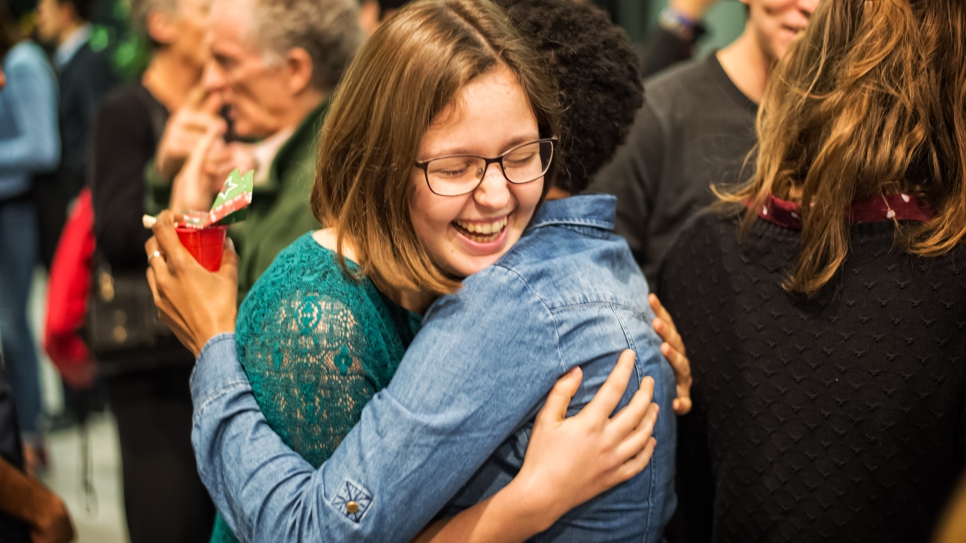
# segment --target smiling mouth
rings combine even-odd
[[[456,220],[452,222],[457,231],[474,242],[481,243],[486,243],[494,241],[502,234],[508,222],[508,216],[505,216],[500,219],[492,222],[470,221],[464,221]]]

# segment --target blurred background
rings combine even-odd
[[[110,410],[94,410],[84,431],[65,407],[63,387],[57,372],[40,347],[43,415],[47,438],[47,469],[38,475],[65,501],[77,528],[79,541],[83,543],[119,543],[128,541],[121,495],[120,459],[116,426]],[[131,28],[129,22],[130,8],[127,0],[101,0],[95,3],[90,40],[91,49],[107,52],[118,79],[130,81],[140,76],[149,58],[150,48]],[[615,22],[623,26],[643,54],[648,42],[657,28],[661,12],[668,0],[595,0],[610,12]],[[736,39],[745,25],[745,9],[737,0],[721,0],[712,4],[703,18],[705,30],[695,44],[696,56],[702,57]],[[34,279],[29,302],[30,318],[35,338],[39,338],[43,325],[48,275],[38,266]],[[36,23],[36,0],[10,0],[12,10],[26,31],[31,33]]]

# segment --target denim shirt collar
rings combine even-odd
[[[614,229],[616,206],[616,197],[612,195],[597,194],[593,195],[578,195],[556,200],[546,201],[536,213],[529,227],[533,229],[549,226],[576,226],[586,233],[602,237],[608,236]]]

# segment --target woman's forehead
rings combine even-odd
[[[423,137],[420,147],[421,153],[454,154],[470,152],[468,148],[492,147],[497,148],[512,141],[540,137],[536,118],[527,96],[510,69],[503,67],[490,70],[473,79],[458,91],[451,102],[437,115]]]

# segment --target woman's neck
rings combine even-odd
[[[183,104],[189,92],[200,80],[202,73],[202,68],[179,58],[170,50],[163,49],[156,52],[141,79],[142,84],[171,112],[177,111]]]
[[[379,289],[396,304],[412,312],[423,315],[438,297],[434,294],[417,291],[409,291],[393,288],[374,281]]]
[[[761,48],[756,41],[752,31],[749,26],[742,35],[729,45],[717,52],[717,58],[723,69],[736,87],[752,101],[759,105],[764,94],[768,79],[772,70],[772,62],[767,59]]]

